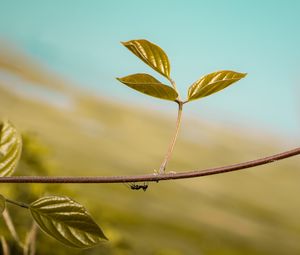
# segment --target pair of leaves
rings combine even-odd
[[[164,51],[158,46],[146,40],[133,40],[126,42],[121,43],[145,63],[159,73],[165,77],[170,80],[170,65],[168,57]],[[173,101],[177,99],[178,95],[177,91],[173,88],[169,86],[162,83],[152,76],[148,74],[140,73],[135,74],[131,75],[121,78],[116,78],[121,82],[131,88],[148,95],[162,99]]]
[[[0,176],[8,176],[12,175],[16,167],[20,157],[21,153],[22,145],[22,141],[21,136],[14,126],[9,122],[7,121],[3,121],[5,122],[0,123]]]
[[[217,92],[246,76],[246,74],[225,70],[211,73],[202,77],[197,81],[191,85],[188,91],[188,97],[186,101],[190,101],[205,97]],[[165,52],[158,46],[146,40],[131,40],[122,44],[127,48],[144,62],[156,71],[164,76],[171,81],[170,74],[170,65],[169,60]],[[120,78],[116,78],[122,83],[138,91],[151,96],[172,101],[176,101],[178,97],[177,91],[173,88],[162,83],[150,75],[148,74],[139,73]]]

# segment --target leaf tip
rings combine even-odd
[[[123,41],[119,42],[124,46],[127,47],[133,43],[131,42],[135,40],[130,40],[128,41]]]

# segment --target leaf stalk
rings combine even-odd
[[[25,203],[17,201],[11,200],[7,198],[5,198],[6,202],[10,203],[17,206],[24,208],[29,209],[29,205]]]
[[[172,86],[175,90],[177,92],[178,92],[177,89],[175,81],[170,78],[169,79],[169,80]]]

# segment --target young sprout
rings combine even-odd
[[[178,106],[178,111],[175,132],[172,138],[166,154],[160,166],[158,173],[161,174],[165,173],[166,168],[171,156],[178,136],[182,115],[183,105],[191,101],[205,97],[215,93],[227,87],[237,81],[245,77],[247,73],[239,73],[234,71],[226,70],[219,71],[208,74],[202,77],[191,85],[188,90],[188,96],[186,100],[182,101],[180,96],[177,90],[175,81],[170,77],[170,63],[167,55],[160,47],[144,39],[137,40],[131,40],[127,42],[122,42],[122,44],[145,63],[168,80],[171,86],[162,83],[151,75],[144,73],[139,73],[130,75],[116,79],[129,87],[142,93],[155,97],[175,102]]]

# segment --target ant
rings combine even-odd
[[[143,185],[139,184],[132,183],[128,185],[130,186],[129,187],[133,190],[139,190],[141,189],[145,192],[147,190],[148,186],[148,184],[144,183]]]

